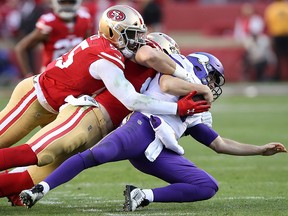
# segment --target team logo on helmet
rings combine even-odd
[[[107,12],[107,17],[115,21],[123,21],[126,17],[124,13],[122,11],[118,10],[111,10]]]

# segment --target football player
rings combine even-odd
[[[26,165],[33,164],[44,167],[29,167],[28,170],[16,169],[8,173],[3,173],[0,179],[0,196],[8,196],[13,205],[19,205],[18,194],[21,190],[31,187],[42,180],[65,159],[77,152],[81,151],[90,147],[96,143],[116,126],[118,126],[120,122],[129,112],[111,93],[106,90],[95,96],[96,102],[88,96],[83,96],[79,98],[70,97],[66,99],[70,105],[65,106],[59,113],[56,120],[46,126],[33,136],[26,144],[30,146],[29,152],[18,147],[7,149],[3,149],[3,158],[7,158],[10,151],[11,161],[10,165],[15,162],[22,166],[26,160]],[[129,60],[126,60],[126,67],[124,72],[126,77],[134,86],[137,91],[143,91],[155,74],[155,70],[144,67]],[[164,48],[167,53],[178,52],[178,46],[175,42],[171,45],[171,38],[167,40],[168,36],[164,37],[160,33],[151,35],[147,37],[157,42],[156,46]],[[206,95],[210,102],[212,99],[212,94],[207,86],[199,85],[186,82],[185,86],[191,90],[196,90],[200,93]],[[26,159],[17,160],[17,156],[23,158],[23,153]],[[35,156],[31,158],[31,148]],[[197,111],[197,106],[195,106],[195,113],[203,109]],[[157,36],[163,39],[161,43]],[[34,161],[36,155],[38,162]],[[135,76],[135,71],[137,71],[137,76]],[[205,111],[207,106],[203,106]]]
[[[28,63],[28,51],[41,43],[43,46],[41,57],[42,67],[39,73],[44,71],[47,65],[53,60],[67,52],[86,38],[92,34],[92,21],[89,13],[82,9],[79,9],[83,0],[51,0],[53,11],[42,15],[38,20],[36,24],[36,28],[15,45],[15,52],[22,75],[25,78],[32,76],[36,72],[31,69]]]
[[[218,185],[215,179],[205,171],[198,168],[193,163],[182,156],[184,152],[183,148],[179,146],[176,140],[180,138],[185,131],[196,139],[204,144],[214,146],[217,150],[218,144],[226,146],[226,153],[241,155],[254,155],[258,154],[267,155],[271,155],[280,152],[286,152],[285,147],[279,143],[271,143],[261,146],[242,144],[232,140],[222,139],[213,129],[206,125],[202,124],[201,115],[196,114],[191,117],[181,118],[177,116],[167,115],[154,115],[138,112],[134,112],[127,117],[128,121],[123,125],[112,132],[91,148],[83,152],[71,157],[63,163],[51,174],[41,182],[31,189],[22,191],[20,196],[24,204],[31,207],[49,191],[73,178],[82,171],[88,168],[109,162],[113,162],[128,159],[136,168],[145,173],[152,175],[170,183],[170,185],[162,188],[158,188],[151,190],[142,190],[133,186],[128,186],[125,192],[126,198],[124,209],[128,211],[134,211],[137,207],[146,205],[152,202],[190,202],[208,199],[215,195],[218,190]],[[222,91],[221,87],[224,83],[224,71],[221,62],[215,57],[210,54],[204,53],[194,53],[185,58],[179,55],[172,55],[182,66],[195,72],[194,80],[198,83],[202,83],[210,87],[216,100],[221,95]],[[145,94],[154,96],[171,101],[178,100],[178,96],[174,96],[162,92],[161,89],[176,95],[183,95],[183,89],[176,88],[171,83],[179,82],[185,85],[185,81],[179,79],[171,76],[167,77],[157,74],[150,84],[148,89]]]
[[[99,25],[99,35],[94,35],[83,41],[72,49],[72,50],[51,62],[43,73],[23,80],[16,86],[8,103],[4,109],[0,112],[0,148],[9,147],[21,139],[38,126],[46,125],[55,119],[59,111],[60,106],[65,103],[65,98],[70,95],[77,97],[84,94],[89,95],[97,94],[106,88],[130,110],[134,110],[147,111],[155,113],[172,114],[187,115],[187,112],[193,115],[193,108],[196,104],[191,100],[183,99],[176,103],[161,101],[136,92],[133,86],[125,77],[123,73],[125,66],[124,59],[135,58],[136,62],[144,66],[151,67],[158,71],[162,71],[185,79],[189,79],[189,73],[162,52],[145,45],[146,33],[147,29],[140,14],[134,9],[128,6],[122,5],[117,5],[109,8],[104,12]],[[211,108],[209,104],[202,104],[207,109]],[[22,147],[27,150],[27,144]],[[137,70],[133,73],[137,77]]]

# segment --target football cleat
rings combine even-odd
[[[126,185],[126,187],[124,191],[125,201],[124,205],[123,206],[124,211],[134,211],[137,209],[135,208],[143,207],[147,206],[149,204],[149,200],[146,199],[146,196],[142,189],[136,187],[132,185]]]
[[[42,185],[38,184],[39,185],[35,185],[32,189],[28,190],[23,190],[20,194],[20,199],[21,199],[23,204],[29,208],[30,208],[38,201],[44,196],[43,189],[44,189]]]

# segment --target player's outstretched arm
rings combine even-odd
[[[283,152],[287,153],[287,151],[284,145],[280,143],[274,142],[263,145],[257,146],[259,145],[247,144],[241,143],[230,139],[222,138],[219,136],[210,144],[212,145],[208,146],[218,153],[226,154],[243,156],[256,155],[261,155],[268,156],[273,155],[277,153]]]

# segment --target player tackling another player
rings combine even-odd
[[[203,170],[197,167],[194,163],[183,157],[184,149],[178,145],[177,140],[185,133],[192,136],[193,138],[217,152],[235,155],[272,155],[281,152],[287,152],[283,144],[274,142],[266,144],[262,146],[240,143],[231,139],[221,138],[219,134],[210,127],[208,123],[212,121],[210,113],[205,116],[206,122],[202,121],[203,114],[197,114],[183,118],[177,116],[165,115],[153,115],[148,113],[134,112],[128,116],[124,124],[106,136],[93,147],[68,159],[43,181],[38,184],[31,189],[22,191],[20,196],[24,204],[31,207],[51,190],[64,183],[72,179],[83,170],[106,163],[129,159],[132,165],[136,168],[144,173],[157,177],[169,183],[168,186],[144,190],[130,185],[126,185],[124,210],[129,211],[133,211],[141,206],[145,206],[152,202],[192,202],[210,199],[215,195],[218,190],[218,185],[216,180],[209,174]],[[185,57],[177,54],[172,56],[177,62],[193,74],[195,82],[202,83],[211,87],[216,100],[222,92],[221,87],[224,83],[224,71],[221,63],[214,55],[198,52],[200,53],[193,53]],[[179,96],[179,90],[170,84],[177,81],[175,77],[157,74],[150,84],[145,94],[157,96],[168,101],[174,101],[180,98],[167,93],[168,92]],[[164,84],[166,93],[163,90],[162,86]]]
[[[128,111],[121,113],[112,108],[113,103],[106,103],[111,96],[106,96],[102,90],[106,87],[131,110],[146,110],[146,112],[164,113],[187,115],[188,110],[194,110],[192,114],[209,109],[210,105],[205,101],[195,102],[185,97],[176,103],[162,101],[136,93],[134,88],[123,75],[124,59],[122,52],[129,57],[135,57],[136,61],[148,66],[154,64],[162,71],[168,71],[186,78],[190,77],[185,70],[178,66],[165,54],[148,46],[138,47],[139,43],[144,43],[146,29],[140,15],[132,8],[125,6],[115,6],[107,9],[103,16],[100,27],[101,36],[95,35],[82,42],[68,53],[51,63],[45,72],[33,78],[26,79],[17,86],[7,106],[0,114],[1,119],[0,142],[2,146],[0,153],[1,169],[5,169],[9,167],[22,166],[33,164],[47,168],[47,170],[42,172],[38,169],[28,168],[29,171],[2,173],[0,178],[1,196],[17,195],[23,188],[19,191],[23,184],[28,185],[39,182],[66,158],[74,153],[90,147],[105,135],[114,127],[110,124],[118,125],[117,120]],[[11,148],[2,148],[13,145],[17,139],[20,139],[41,123],[47,125],[25,143],[26,144]],[[143,69],[134,70],[132,62],[126,69],[131,72],[124,71],[125,76],[129,76],[135,82],[141,82],[137,79],[144,79],[140,73]],[[195,89],[201,93],[206,94],[208,101],[212,101],[212,94],[207,86],[188,83],[190,91]],[[76,98],[86,92],[91,93],[100,90],[96,97],[99,102],[106,104],[104,108],[88,96]],[[15,187],[6,186],[14,183],[15,176],[23,181]],[[105,107],[111,116],[113,123],[106,117]],[[71,104],[59,110],[60,105],[69,102]],[[154,72],[147,72],[147,77],[152,76]],[[114,18],[119,12],[120,16],[119,20]],[[118,32],[120,27],[124,29],[122,33]],[[137,89],[144,88],[147,82]],[[100,79],[106,80],[104,85]],[[12,131],[18,131],[17,136]],[[122,19],[124,14],[127,19]],[[20,105],[23,109],[17,109]],[[114,30],[109,31],[109,27]]]
[[[80,57],[85,45],[94,46],[102,43],[114,51],[108,52],[99,52],[100,58],[98,63],[91,63],[88,70],[91,76],[96,79],[100,77],[104,82],[100,87],[106,87],[130,109],[144,112],[134,112],[126,123],[107,136],[96,145],[90,149],[71,157],[42,182],[31,190],[26,190],[21,193],[24,204],[31,207],[50,190],[72,178],[84,169],[108,162],[129,159],[136,168],[144,172],[158,177],[170,183],[169,186],[157,189],[142,190],[131,186],[127,186],[126,195],[125,210],[132,211],[138,207],[153,202],[190,202],[208,199],[215,195],[218,189],[217,181],[206,172],[198,168],[190,161],[181,156],[184,151],[174,137],[180,138],[185,130],[194,138],[218,152],[239,155],[252,155],[263,154],[269,155],[287,151],[282,144],[272,143],[261,146],[248,145],[222,138],[212,129],[207,125],[211,120],[209,113],[196,115],[196,112],[206,111],[210,106],[205,102],[197,103],[183,99],[186,104],[183,109],[183,100],[178,101],[178,95],[185,95],[191,91],[191,84],[171,76],[162,75],[158,74],[151,83],[145,94],[150,98],[154,97],[159,107],[143,107],[147,103],[142,103],[137,107],[127,105],[127,91],[114,92],[115,88],[108,80],[119,74],[113,72],[111,62],[123,70],[124,66],[124,57],[129,58],[134,57],[139,64],[148,52],[142,52],[152,49],[144,45],[145,31],[141,28],[123,29],[122,33],[118,31],[122,26],[123,16],[129,14],[127,7],[117,6],[108,9],[104,14],[105,22],[99,24],[106,24],[112,19],[115,28],[102,32],[105,39],[112,40],[115,48],[96,35],[90,38],[59,60],[55,61],[52,67],[60,67],[59,71],[66,71],[74,61],[78,50]],[[186,57],[175,54],[171,56],[180,64],[169,69],[170,73],[181,74],[181,78],[189,78],[189,80],[211,88],[215,100],[222,92],[221,87],[224,83],[224,72],[221,62],[215,57],[206,53],[194,53]],[[59,149],[48,141],[43,146],[36,144],[43,136],[36,138],[30,147],[24,147],[31,156],[28,163],[36,163],[41,166],[51,160]],[[81,94],[93,94],[84,92],[73,94],[72,86],[66,86],[71,88],[73,97],[63,97],[59,105],[68,101],[71,109],[76,109],[75,114],[66,116],[67,120],[74,117],[78,111],[84,112],[93,110],[97,105],[88,96],[77,98]],[[5,168],[18,165],[18,160],[14,160],[15,151],[4,149],[2,161],[9,161],[9,163],[0,165]],[[175,105],[179,107],[178,114],[184,115],[194,108],[193,116],[180,119],[176,114]],[[52,76],[47,72],[43,78],[57,80],[57,87],[64,81],[56,78],[56,74]],[[59,129],[54,127],[48,128],[46,132],[44,127],[44,136],[48,138],[54,134],[50,132]],[[81,72],[87,70],[83,58],[78,58],[83,60],[77,67]],[[158,70],[163,72],[160,62],[169,62],[163,55],[161,61],[157,62]],[[55,110],[51,101],[50,107],[56,111],[57,118],[62,116],[58,105]],[[104,59],[106,71],[92,73],[94,69],[104,67]],[[185,193],[186,197],[171,193],[171,190]],[[163,111],[164,104],[169,105],[170,111]],[[121,41],[121,36],[125,31],[125,39]],[[80,84],[94,84],[88,78],[88,82]],[[145,66],[149,66],[148,61],[143,61]],[[137,146],[139,139],[144,141]],[[166,163],[171,160],[178,163]],[[107,68],[111,68],[110,73],[107,73]],[[10,153],[10,160],[5,158]],[[31,155],[36,153],[36,160]],[[189,89],[182,88],[188,84]],[[161,128],[166,132],[163,136]],[[108,25],[101,25],[104,29]],[[80,78],[87,78],[78,74]],[[63,123],[62,127],[69,126]],[[24,151],[17,155],[22,156]],[[73,84],[77,86],[76,79]],[[77,107],[71,108],[71,104]],[[201,122],[205,118],[207,122]],[[175,88],[176,82],[179,87]],[[178,186],[180,182],[183,187]],[[81,104],[84,100],[85,105]],[[190,72],[188,76],[186,71]],[[42,151],[46,153],[41,155]]]

